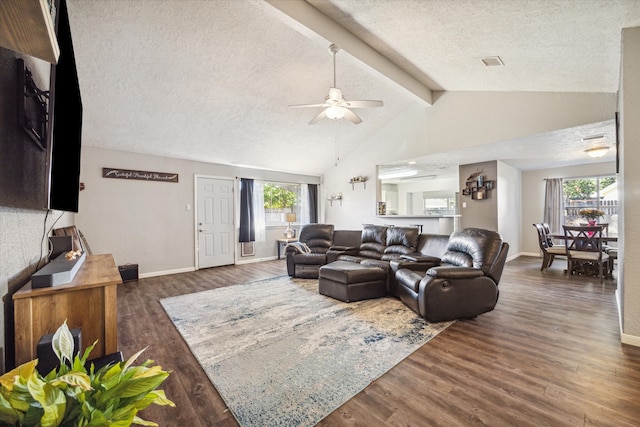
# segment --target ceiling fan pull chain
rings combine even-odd
[[[339,148],[338,131],[338,127],[337,129],[338,124],[336,120],[335,125],[335,140],[334,138],[335,144],[335,157],[336,155],[335,165],[337,168],[340,159],[339,156]]]

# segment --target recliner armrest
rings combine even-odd
[[[402,257],[398,258],[400,259],[390,260],[390,265],[393,271],[398,271],[401,269],[407,269],[420,272],[425,275],[427,270],[440,265],[440,261],[439,258],[433,257],[427,257],[433,259],[426,259],[423,261],[412,261]]]
[[[481,277],[485,275],[481,269],[470,267],[448,266],[440,266],[431,268],[427,271],[427,275],[435,278],[448,279],[465,279],[472,278]]]
[[[340,255],[346,255],[357,256],[359,249],[355,247],[345,246],[333,246],[329,248],[326,254],[327,256],[327,263],[330,263],[336,261]]]
[[[404,254],[400,256],[400,258],[408,261],[419,262],[427,262],[438,263],[438,265],[441,261],[440,258],[433,256],[418,254]]]

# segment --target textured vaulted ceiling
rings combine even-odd
[[[289,104],[322,103],[332,83],[332,64],[328,46],[333,42],[297,23],[267,2],[255,0],[165,0],[143,1],[101,0],[67,0],[84,107],[83,145],[186,159],[320,175],[331,167],[338,155],[345,155],[409,107],[426,104],[346,51],[337,54],[337,85],[348,99],[383,99],[385,107],[357,111],[364,121],[360,125],[328,120],[312,125],[307,124],[320,110],[287,108]],[[640,26],[640,1],[422,0],[307,0],[309,4],[365,42],[417,80],[434,90],[497,91],[616,92],[618,84],[621,27]],[[479,58],[500,54],[507,66],[485,73]]]

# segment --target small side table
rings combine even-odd
[[[299,240],[296,238],[279,238],[281,239],[276,239],[277,249],[277,253],[278,259],[281,259],[281,249],[289,243],[296,242]]]

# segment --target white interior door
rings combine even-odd
[[[235,257],[234,230],[234,199],[233,195],[234,183],[233,179],[224,179],[201,177],[196,177],[196,195],[197,212],[198,268],[205,268],[233,264]]]

